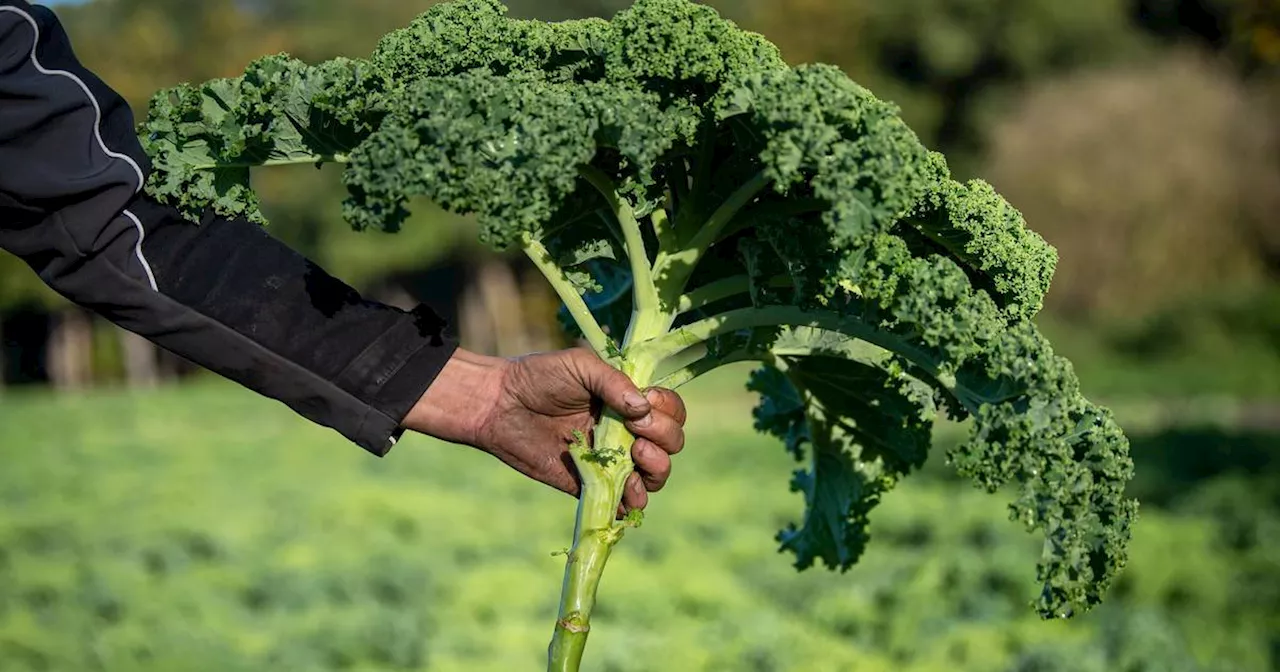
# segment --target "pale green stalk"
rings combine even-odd
[[[651,358],[655,361],[663,361],[689,348],[702,344],[715,337],[747,329],[775,326],[810,327],[838,332],[905,355],[932,373],[934,368],[927,354],[891,333],[880,330],[856,318],[823,311],[808,311],[796,306],[773,306],[764,308],[745,308],[726,312],[685,326],[636,347],[634,356]]]
[[[628,477],[635,469],[629,450],[635,438],[615,416],[608,414],[596,425],[593,443],[579,442],[570,447],[570,454],[581,476],[582,488],[577,511],[573,544],[568,553],[556,626],[548,650],[548,672],[578,672],[590,630],[590,619],[602,575],[611,552],[627,528],[638,524],[637,520],[617,521],[616,515]],[[624,358],[619,367],[640,387],[646,387],[653,373],[652,359],[631,360]]]
[[[526,235],[522,245],[526,254],[543,275],[563,302],[593,350],[603,358],[610,359],[610,340],[594,318],[581,295],[542,243]]]
[[[579,174],[605,197],[622,231],[633,276],[634,310],[620,357],[605,356],[640,388],[648,386],[659,364],[684,348],[673,348],[669,330],[682,305],[688,309],[749,290],[745,276],[699,289],[681,301],[681,295],[694,267],[722,230],[769,182],[761,176],[751,180],[722,205],[686,248],[668,253],[676,238],[665,211],[657,212],[650,218],[660,245],[655,266],[651,268],[642,232],[631,204],[617,193],[616,185],[605,173],[591,166],[584,166]],[[617,417],[607,413],[595,428],[592,442],[580,441],[571,446],[570,453],[582,481],[572,546],[567,555],[558,619],[548,651],[548,672],[578,672],[589,635],[593,606],[607,560],[627,527],[635,523],[615,521],[627,479],[635,468],[629,452],[634,438]],[[575,321],[600,353],[608,353],[608,341],[577,292],[542,245],[526,238],[525,249],[562,298]],[[679,330],[678,341],[715,330],[705,326],[696,331]],[[681,370],[690,379],[699,374],[697,363]]]
[[[674,308],[698,264],[709,249],[719,238],[721,233],[743,208],[750,204],[771,182],[763,172],[757,174],[741,186],[723,202],[703,225],[699,227],[690,241],[679,250],[669,254],[660,254],[654,265],[653,275],[661,279],[664,304]]]
[[[751,289],[751,281],[749,277],[744,275],[725,278],[705,284],[681,296],[677,302],[676,314],[684,314],[702,308],[721,300],[739,295],[747,294]],[[765,284],[770,287],[783,288],[792,286],[792,282],[787,276],[776,276],[769,279]]]
[[[314,165],[318,163],[348,163],[349,157],[345,154],[338,153],[330,155],[310,155],[303,157],[280,159],[273,159],[265,161],[252,161],[221,163],[194,164],[193,168],[197,170],[210,170],[220,168],[243,167],[251,168],[290,165]]]
[[[677,302],[676,311],[678,315],[702,308],[715,302],[733,296],[747,293],[750,289],[750,280],[748,276],[740,275],[721,279],[702,286],[680,297]]]
[[[575,524],[573,544],[567,556],[558,618],[548,652],[548,672],[575,672],[579,669],[590,630],[590,619],[603,571],[612,550],[632,522],[616,522],[616,515],[628,477],[635,469],[629,450],[634,438],[619,419],[607,413],[595,428],[591,445],[583,441],[571,445],[570,454],[578,470],[582,484]],[[582,177],[602,194],[610,206],[622,232],[632,270],[634,299],[632,318],[623,347],[660,336],[670,327],[659,301],[641,229],[630,203],[620,197],[611,179],[598,169],[586,165],[581,171]],[[624,356],[612,360],[638,387],[646,386],[653,374],[657,358]],[[569,311],[584,333],[600,329],[575,290],[572,295],[580,310],[571,305]],[[666,217],[655,214],[651,221],[661,238]],[[564,275],[557,267],[553,273],[549,267],[543,271],[549,278]],[[550,261],[543,248],[543,258]]]
[[[652,227],[659,244],[659,254],[671,251],[676,244],[675,236],[675,232],[670,222],[667,210],[662,208],[658,208],[650,216],[651,227]]]
[[[641,229],[631,204],[617,193],[616,184],[603,172],[593,166],[587,165],[580,168],[580,174],[606,199],[618,222],[623,234],[633,279],[634,304],[633,315],[623,346],[655,336],[667,328],[662,323],[662,311]]]
[[[675,390],[691,382],[697,378],[729,364],[762,360],[762,354],[742,350],[720,357],[705,356],[688,365],[670,373],[653,383],[654,386]]]

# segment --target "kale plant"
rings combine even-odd
[[[264,223],[249,180],[252,169],[276,164],[344,163],[345,219],[356,229],[397,230],[408,215],[408,199],[423,196],[449,211],[476,216],[483,240],[496,249],[521,248],[562,299],[565,326],[638,384],[677,387],[728,363],[759,363],[747,386],[761,396],[753,421],[805,464],[790,481],[808,505],[802,519],[779,533],[777,541],[802,570],[816,563],[844,571],[857,562],[868,541],[868,516],[883,494],[926,459],[935,414],[969,422],[968,438],[945,455],[955,469],[989,491],[1016,485],[1010,518],[1044,536],[1034,606],[1044,618],[1067,617],[1096,605],[1123,566],[1137,504],[1123,495],[1133,470],[1126,439],[1109,411],[1084,399],[1070,362],[1058,356],[1033,324],[1056,267],[1056,251],[1026,226],[1019,212],[982,181],[954,181],[942,156],[925,148],[890,105],[827,64],[788,66],[771,43],[689,0],[641,0],[615,17],[553,23],[510,19],[498,0],[458,0],[434,6],[407,26],[385,36],[370,57],[307,64],[282,54],[259,59],[240,76],[157,93],[141,133],[155,166],[147,190],[197,221],[207,209]],[[584,484],[548,661],[551,670],[579,669],[598,583],[611,550],[634,520],[615,520],[633,440],[618,419],[605,415],[588,436],[565,437]]]

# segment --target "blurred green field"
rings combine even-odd
[[[563,564],[551,554],[569,542],[574,503],[469,450],[411,437],[379,461],[269,402],[220,382],[147,392],[100,392],[80,397],[24,393],[3,398],[0,414],[0,671],[28,671],[537,670],[551,630]],[[1004,519],[1007,496],[989,496],[946,476],[938,449],[925,472],[891,494],[874,516],[872,549],[854,571],[841,575],[815,569],[798,575],[774,547],[773,533],[800,512],[801,498],[787,491],[790,460],[775,443],[752,432],[740,369],[691,385],[688,447],[667,490],[653,500],[645,526],[624,539],[606,575],[586,669],[602,671],[793,670],[1225,671],[1264,672],[1280,664],[1280,495],[1274,475],[1278,436],[1221,425],[1164,428],[1149,404],[1119,405],[1121,419],[1133,427],[1144,505],[1128,568],[1105,606],[1069,622],[1041,622],[1030,613],[1038,542]]]

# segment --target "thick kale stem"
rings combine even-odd
[[[619,195],[615,184],[604,172],[593,166],[585,165],[579,168],[580,175],[587,181],[606,199],[622,230],[632,271],[634,299],[633,317],[623,345],[657,336],[666,329],[651,266],[641,229],[630,203]]]
[[[611,342],[590,311],[582,297],[543,244],[526,234],[523,243],[523,248],[526,254],[547,280],[563,302],[591,347],[597,354],[606,359],[611,357]]]
[[[599,585],[612,548],[622,537],[629,523],[615,521],[627,479],[634,469],[629,449],[635,438],[616,417],[606,414],[596,426],[592,445],[581,442],[572,445],[569,451],[582,479],[582,491],[579,498],[573,544],[567,556],[560,605],[552,639],[548,649],[548,672],[578,672],[589,634],[591,618]],[[654,370],[647,359],[621,361],[621,369],[639,386],[646,386]]]
[[[605,465],[592,458],[585,448],[570,450],[583,481],[574,533],[574,541],[567,558],[559,611],[549,651],[548,672],[577,672],[590,631],[590,619],[605,566],[614,546],[621,537],[622,527],[614,522],[627,476],[632,470],[630,455],[625,455],[614,463]],[[597,451],[610,449],[615,444],[629,446],[632,440],[622,424],[613,418],[605,418],[596,428],[595,446]]]
[[[751,308],[729,311],[689,324],[640,346],[646,356],[661,360],[675,356],[687,349],[704,343],[716,337],[742,330],[768,326],[803,325],[839,330],[841,316],[831,313],[806,312],[796,306],[774,306],[765,308]]]

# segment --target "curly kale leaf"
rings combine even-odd
[[[384,83],[367,62],[342,58],[311,66],[283,54],[255,60],[240,78],[214,80],[197,86],[185,85],[158,92],[151,100],[148,119],[141,126],[143,144],[154,165],[146,187],[161,202],[175,205],[189,218],[197,222],[208,206],[223,215],[241,216],[258,223],[265,223],[249,183],[250,167],[296,163],[318,163],[340,160],[366,138],[384,114],[380,94]]]
[[[931,168],[937,171],[937,181],[926,195],[904,219],[905,223],[919,231],[927,242],[940,247],[971,271],[971,276],[977,285],[987,290],[1012,319],[1032,318],[1041,308],[1057,263],[1057,252],[1037,234],[1026,227],[1022,215],[986,182],[975,180],[962,184],[948,178],[949,173],[941,154],[930,155]]]
[[[510,19],[498,0],[458,0],[436,4],[406,27],[387,34],[367,60],[340,59],[311,67],[280,55],[257,62],[241,77],[174,89],[157,96],[144,129],[155,167],[148,190],[193,216],[207,208],[261,220],[248,180],[250,168],[279,162],[346,162],[344,215],[354,228],[397,229],[407,218],[409,198],[422,195],[450,211],[477,216],[484,240],[495,248],[524,247],[562,297],[564,323],[613,359],[671,361],[702,352],[659,383],[676,385],[731,361],[763,364],[749,385],[761,395],[756,424],[810,464],[792,481],[808,505],[803,519],[778,537],[802,568],[822,563],[845,570],[857,561],[870,534],[870,513],[883,494],[925,460],[933,409],[969,423],[969,438],[945,457],[982,489],[1015,488],[1010,516],[1046,539],[1037,569],[1041,590],[1035,607],[1047,618],[1072,614],[1096,605],[1122,567],[1137,504],[1123,495],[1133,470],[1125,437],[1108,411],[1085,399],[1069,362],[1057,355],[1031,321],[1040,309],[1056,265],[1057,254],[988,183],[954,181],[942,156],[926,149],[892,106],[829,65],[786,66],[771,43],[689,0],[639,0],[612,19],[552,23]]]
[[[791,488],[804,494],[807,506],[803,525],[790,527],[778,535],[783,549],[793,552],[801,570],[820,558],[829,568],[848,569],[861,555],[869,538],[869,512],[903,475],[923,464],[930,441],[931,418],[912,393],[913,382],[903,376],[896,377],[879,367],[842,357],[840,351],[803,357],[784,356],[776,360],[783,368],[765,367],[754,374],[748,386],[768,400],[755,410],[757,428],[779,436],[797,459],[804,459],[806,447],[810,453],[810,469],[797,471]]]

